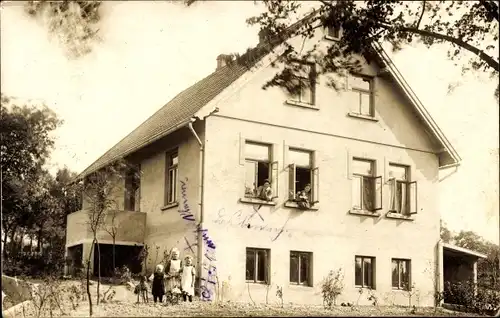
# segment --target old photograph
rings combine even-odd
[[[220,1],[198,0],[158,1],[41,1],[0,1],[1,79],[0,138],[2,317],[104,317],[397,316],[500,317],[499,106],[499,1],[330,1]]]

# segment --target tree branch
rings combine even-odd
[[[460,39],[450,36],[443,34],[425,30],[419,29],[412,27],[400,27],[395,29],[396,31],[417,34],[421,36],[431,37],[452,43],[474,54],[486,63],[497,72],[500,72],[499,62],[489,55],[483,51],[468,43]],[[379,26],[386,29],[390,29],[392,27],[390,25],[383,23],[379,23]]]
[[[417,29],[418,29],[423,17],[425,11],[426,1],[427,0],[424,0],[422,3],[422,11],[420,15],[419,19],[415,27]]]

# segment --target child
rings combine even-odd
[[[166,293],[170,293],[174,292],[176,288],[180,288],[180,271],[182,267],[182,262],[179,258],[180,254],[178,248],[173,248],[171,251],[171,259],[167,263],[165,270],[166,278]]]
[[[158,265],[156,266],[156,270],[153,276],[152,289],[153,299],[156,304],[157,300],[161,303],[162,303],[164,294],[165,294],[165,276],[163,270],[164,270],[163,265]]]
[[[181,283],[183,295],[183,299],[185,303],[187,297],[189,298],[189,302],[192,302],[192,298],[194,295],[195,270],[195,268],[193,264],[193,260],[191,256],[185,256],[185,264],[181,270]]]

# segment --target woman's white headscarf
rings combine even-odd
[[[157,266],[156,264],[156,272],[163,272],[164,268],[162,264],[158,264]]]

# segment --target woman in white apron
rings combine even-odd
[[[182,262],[179,257],[179,251],[176,247],[171,250],[171,259],[167,263],[165,270],[166,284],[165,283],[166,294],[175,292],[180,293],[181,282],[180,281],[180,272],[182,268]]]

